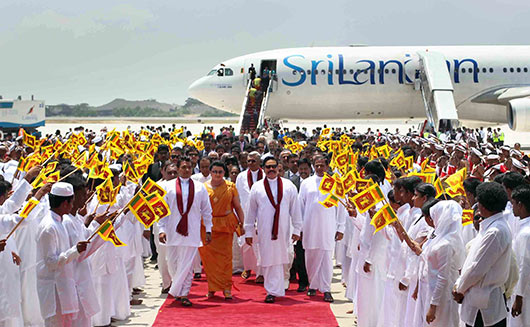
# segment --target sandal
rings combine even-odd
[[[241,274],[241,278],[243,278],[245,280],[249,278],[251,273],[250,271],[246,270],[247,271],[243,271]]]
[[[223,294],[225,298],[225,300],[229,300],[233,299],[232,295],[230,290],[226,290],[222,292],[224,293]]]
[[[209,299],[210,299],[214,297],[215,293],[214,291],[209,291],[206,296],[208,300]]]
[[[185,297],[183,297],[180,299],[182,306],[186,307],[190,307],[192,306],[192,302],[187,298]]]

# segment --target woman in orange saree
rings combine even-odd
[[[209,193],[213,219],[212,236],[210,243],[199,248],[199,251],[205,272],[208,284],[208,298],[213,297],[216,291],[222,291],[225,299],[232,299],[231,291],[232,285],[232,245],[234,231],[238,230],[242,233],[242,227],[244,218],[243,211],[240,204],[237,190],[234,183],[224,180],[227,170],[226,166],[221,161],[216,161],[210,165],[211,180],[205,183],[205,185]],[[205,229],[202,225],[201,232],[201,236],[205,244]]]

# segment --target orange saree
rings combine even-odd
[[[232,204],[232,199],[238,195],[235,184],[225,181],[225,183],[213,189],[208,183],[204,183],[209,193],[213,219],[212,238],[210,244],[200,247],[199,251],[207,279],[209,292],[231,290],[232,284],[232,245],[234,232],[238,224],[238,221],[233,211]],[[205,242],[205,229],[203,225],[201,229],[201,235],[203,243]]]

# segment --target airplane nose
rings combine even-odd
[[[203,78],[202,78],[195,81],[190,85],[188,89],[188,93],[192,99],[193,98],[199,100],[204,97],[204,90],[205,90],[203,82]]]

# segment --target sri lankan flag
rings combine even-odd
[[[399,169],[403,168],[406,164],[405,162],[405,158],[402,150],[400,150],[396,156],[391,160],[390,165],[397,167]]]
[[[342,152],[342,153],[336,156],[335,158],[335,162],[337,167],[342,169],[344,167],[348,164],[348,152]]]
[[[425,172],[426,168],[429,167],[430,159],[431,158],[427,158],[423,160],[420,166],[421,166],[421,171],[422,173]]]
[[[373,181],[369,179],[363,179],[360,178],[356,179],[356,190],[357,192],[361,192],[365,190],[373,184]]]
[[[159,194],[155,192],[155,193],[148,194],[145,198],[148,203],[150,204],[154,211],[157,217],[157,221],[167,216],[171,213],[169,207],[163,197],[159,195]]]
[[[125,161],[123,170],[125,175],[127,179],[128,180],[134,183],[138,183],[139,178],[138,174],[134,169],[129,163],[128,161]]]
[[[54,171],[56,171],[55,170],[57,166],[57,162],[49,162],[44,169],[44,174],[47,175]]]
[[[360,213],[364,213],[372,207],[376,205],[376,204],[384,199],[383,193],[378,184],[374,184],[352,198],[353,203],[357,208]]]
[[[113,201],[113,185],[110,177],[106,179],[105,180],[105,181],[98,186],[96,188],[98,200],[100,204],[110,204],[115,201]]]
[[[327,208],[332,208],[330,207],[338,206],[338,202],[339,200],[335,195],[331,194],[330,193],[324,201],[319,201],[320,204]]]
[[[435,186],[436,190],[436,198],[444,193],[444,188],[442,183],[443,183],[439,177],[434,183],[433,185]]]
[[[411,172],[413,173],[409,173],[408,176],[416,176],[420,178],[424,183],[434,184],[434,179],[435,181],[436,175],[433,173],[421,173]]]
[[[134,215],[144,226],[147,229],[151,227],[153,223],[157,221],[157,216],[154,210],[151,205],[147,202],[146,198],[139,191],[131,200],[128,206],[131,211]]]
[[[451,188],[456,190],[457,189],[463,185],[463,182],[467,175],[467,171],[466,167],[464,167],[453,174],[446,179],[445,181],[449,186]]]
[[[34,180],[31,185],[35,190],[35,188],[39,188],[46,184],[46,177],[42,170],[37,177]]]
[[[353,189],[354,187],[355,189],[356,181],[354,175],[355,174],[351,171],[349,171],[342,179],[342,185],[343,183],[345,193],[347,193]]]
[[[390,205],[391,204],[386,204],[373,216],[371,222],[369,223],[375,227],[375,229],[374,234],[382,229],[389,224],[395,221],[397,221],[397,216],[394,211]]]
[[[473,210],[463,210],[462,221],[462,225],[465,226],[472,223],[473,222],[474,212]]]
[[[385,144],[381,146],[376,148],[376,149],[380,156],[385,157],[383,158],[388,158],[390,155],[390,146],[389,148],[388,144]]]
[[[405,159],[405,170],[408,171],[408,170],[413,169],[413,158],[414,160],[413,156],[411,156],[403,158]]]
[[[24,129],[23,132],[23,143],[29,147],[34,148],[37,142],[35,136],[27,134]]]
[[[126,246],[126,244],[121,241],[117,236],[115,232],[112,224],[110,220],[107,220],[99,227],[98,232],[101,238],[105,241],[109,241],[114,244],[115,248],[116,247]]]
[[[142,186],[142,190],[147,194],[153,193],[157,193],[162,197],[164,197],[165,196],[167,192],[164,189],[151,179],[149,178],[147,178],[147,179]]]
[[[323,177],[319,186],[319,189],[322,194],[331,193],[336,182],[334,178],[326,173],[325,173]]]
[[[25,171],[26,162],[27,164],[28,160],[26,158],[22,157],[20,157],[19,162],[17,168],[17,170],[21,171]]]
[[[31,198],[26,204],[22,210],[19,214],[19,216],[23,218],[27,218],[27,217],[32,210],[39,204],[39,201],[33,198]]]
[[[335,183],[332,192],[335,195],[340,198],[344,198],[345,196],[345,188],[339,175],[337,174],[334,175]]]

